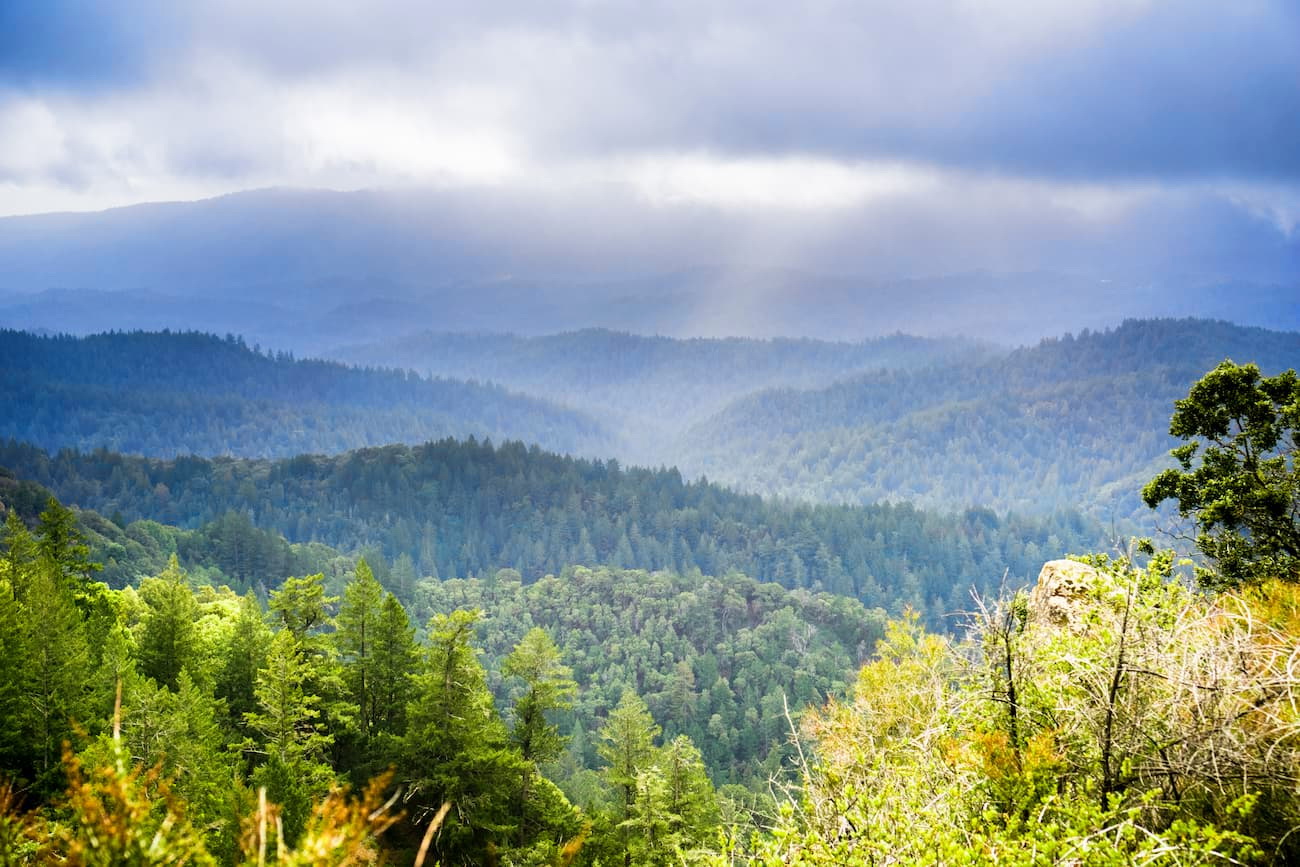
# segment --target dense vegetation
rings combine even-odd
[[[344,347],[329,351],[330,356],[350,363],[411,369],[432,376],[488,381],[578,408],[598,418],[621,434],[619,457],[640,464],[674,463],[679,459],[671,444],[682,432],[745,395],[768,388],[816,388],[861,372],[890,369],[912,369],[960,358],[965,361],[989,355],[993,350],[963,339],[928,339],[898,335],[853,343],[798,339],[676,339],[590,329],[540,337],[492,334],[450,334],[426,332],[382,342]]]
[[[416,579],[467,577],[513,567],[529,582],[576,564],[720,575],[735,569],[758,580],[857,597],[869,606],[899,611],[907,603],[923,611],[935,626],[948,614],[968,609],[970,588],[989,589],[1006,576],[1013,585],[1029,581],[1050,552],[1092,550],[1104,541],[1101,528],[1068,512],[1033,520],[976,508],[952,517],[920,511],[906,504],[857,507],[778,504],[702,482],[685,482],[675,470],[622,469],[617,463],[561,457],[522,445],[448,441],[362,450],[333,457],[303,456],[279,461],[185,458],[154,460],[108,453],[63,451],[51,456],[37,448],[11,442],[0,446],[0,465],[50,488],[62,500],[128,521],[151,518],[193,529],[215,521],[236,537],[246,521],[298,543],[321,542],[348,552],[373,550],[394,564],[393,591],[408,604]],[[253,543],[228,570],[241,592],[258,573]]]
[[[679,468],[687,478],[707,477],[752,493],[826,503],[902,502],[951,512],[977,506],[1038,516],[1078,507],[1106,525],[1151,524],[1138,492],[1145,481],[1168,465],[1167,407],[1205,370],[1225,359],[1257,363],[1266,375],[1300,364],[1300,336],[1201,320],[1133,320],[1113,330],[1069,335],[1007,353],[966,341],[895,336],[852,344],[802,340],[682,340],[591,330],[541,337],[422,333],[406,339],[334,350],[339,359],[417,371],[362,369],[257,352],[238,341],[191,333],[124,333],[75,339],[0,332],[0,398],[13,410],[0,420],[0,434],[54,450],[66,446],[169,457],[185,454],[286,457],[450,436],[519,440],[553,451]]]
[[[1184,473],[1157,477],[1155,494],[1173,483],[1183,511],[1209,533],[1194,590],[1172,554],[1141,540],[1117,560],[1099,555],[1048,563],[1033,588],[975,600],[964,635],[929,633],[910,609],[892,620],[849,599],[759,583],[744,577],[570,566],[532,581],[511,568],[446,580],[343,555],[319,542],[293,544],[262,528],[242,509],[188,530],[64,508],[32,481],[0,473],[6,512],[0,547],[0,853],[10,862],[254,864],[412,863],[533,865],[808,864],[1292,864],[1300,855],[1299,590],[1289,547],[1294,536],[1295,422],[1300,396],[1293,373],[1262,380],[1256,367],[1224,365],[1207,375],[1178,406],[1171,431],[1211,442],[1175,451]],[[593,477],[585,487],[607,507],[634,495],[661,507],[645,519],[696,509],[745,528],[738,505],[760,502],[676,477],[545,455],[533,449],[449,442],[304,461],[357,483],[366,467],[400,465],[403,473],[366,479],[369,492],[411,475],[432,455],[493,491],[506,479],[554,482],[545,467]],[[12,447],[44,472],[86,485],[134,477],[160,499],[148,473],[162,468],[201,491],[264,487],[281,463],[187,460],[166,463]],[[162,569],[117,589],[103,582],[91,545],[137,568],[166,554]],[[182,551],[210,581],[250,568],[246,595],[191,579],[179,559]],[[780,523],[780,514],[868,515],[867,510],[769,507],[750,516]],[[331,571],[279,579],[277,571],[314,561]],[[504,459],[528,471],[496,476],[485,469]],[[108,467],[103,476],[75,474],[82,460]],[[406,487],[370,497],[392,508]],[[841,674],[865,660],[850,693]],[[280,477],[279,503],[301,494]],[[349,520],[376,507],[359,496]],[[338,787],[372,780],[357,797]],[[452,471],[429,483],[454,488]],[[700,528],[721,537],[731,523]]]
[[[445,379],[426,379],[407,372],[367,370],[250,349],[241,339],[193,333],[115,333],[83,337],[42,337],[15,331],[0,331],[0,402],[7,410],[0,418],[0,437],[13,437],[54,449],[65,447],[104,448],[149,455],[222,454],[285,456],[309,452],[335,452],[354,447],[400,441],[419,441],[448,435],[527,439],[564,452],[603,453],[610,441],[601,426],[590,417],[492,386]]]
[[[513,863],[548,863],[571,838],[581,840],[586,864],[651,847],[709,845],[724,819],[746,826],[752,809],[771,808],[766,782],[787,772],[789,721],[783,710],[844,692],[846,675],[883,633],[884,616],[847,599],[763,585],[738,575],[719,578],[576,568],[526,587],[508,570],[481,580],[424,583],[417,594],[428,617],[419,642],[405,609],[361,559],[335,596],[322,574],[273,583],[268,602],[190,579],[173,554],[161,572],[118,591],[101,582],[75,514],[50,498],[29,532],[13,502],[0,539],[0,732],[0,772],[29,797],[52,805],[43,832],[0,821],[0,854],[111,864],[124,855],[94,836],[104,830],[77,809],[98,801],[105,785],[116,798],[159,798],[184,818],[172,817],[170,845],[191,845],[222,862],[253,856],[247,840],[258,786],[277,807],[279,843],[318,847],[311,807],[341,780],[360,784],[394,764],[411,822],[393,821],[384,845],[414,851],[422,825],[444,800],[454,804],[432,846],[443,863],[480,863],[491,850]],[[644,785],[663,791],[653,831],[637,794]],[[158,527],[152,537],[165,543],[186,540],[184,531]],[[131,821],[149,828],[159,809],[146,803]],[[5,490],[24,497],[32,486],[10,483]],[[99,861],[76,856],[107,845]],[[66,806],[55,796],[71,786]]]
[[[1166,433],[1169,408],[1204,371],[1227,358],[1275,372],[1300,365],[1300,335],[1198,320],[1133,320],[1113,330],[1069,335],[984,361],[871,373],[815,391],[772,390],[742,399],[722,413],[697,425],[676,449],[681,469],[766,495],[791,496],[825,502],[871,503],[883,500],[908,501],[926,507],[950,508],[971,503],[1034,514],[1069,506],[1086,508],[1103,521],[1147,517],[1138,493],[1143,482],[1168,463],[1167,453],[1173,442]]]
[[[763,865],[1120,865],[1290,864],[1299,856],[1300,724],[1295,711],[1300,692],[1294,669],[1300,661],[1300,593],[1283,584],[1215,597],[1198,596],[1171,575],[1172,557],[1162,553],[1139,569],[1128,560],[1056,563],[1067,578],[990,605],[976,621],[973,641],[957,643],[903,620],[892,623],[874,661],[861,669],[853,697],[804,716],[803,731],[810,757],[802,786],[771,836],[759,845]]]

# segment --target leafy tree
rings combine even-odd
[[[1198,528],[1197,545],[1214,563],[1214,570],[1200,570],[1199,576],[1206,585],[1222,587],[1271,579],[1300,582],[1300,466],[1296,463],[1300,424],[1300,380],[1293,369],[1274,377],[1264,377],[1256,364],[1238,365],[1226,360],[1193,385],[1187,397],[1176,402],[1169,433],[1190,442],[1171,451],[1181,468],[1165,470],[1143,488],[1143,499],[1153,508],[1168,499],[1176,500],[1180,515],[1194,518]]]

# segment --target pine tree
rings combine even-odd
[[[374,649],[374,661],[371,694],[373,698],[373,724],[376,732],[400,736],[405,732],[407,701],[410,695],[411,680],[418,658],[413,629],[406,611],[394,595],[388,594],[383,600],[377,625]]]
[[[627,819],[636,796],[638,772],[653,759],[655,739],[662,730],[654,722],[643,700],[630,689],[625,689],[618,706],[611,711],[599,734],[598,755],[606,762],[605,779],[619,793],[622,819]]]
[[[144,620],[139,641],[139,668],[142,673],[175,692],[181,671],[188,666],[193,666],[198,657],[197,622],[200,610],[174,553],[164,571],[159,576],[141,581],[140,594],[149,606],[149,611]]]
[[[102,569],[101,565],[89,560],[90,551],[77,524],[76,515],[52,496],[48,499],[46,508],[39,516],[37,528],[37,553],[57,567],[59,579],[75,592],[81,591],[90,580],[92,575]]]
[[[244,730],[247,725],[247,715],[257,710],[256,685],[259,671],[265,666],[272,635],[258,600],[251,591],[241,599],[239,610],[222,644],[216,680],[216,695],[224,702],[228,718],[236,729]]]
[[[24,708],[24,688],[30,663],[22,610],[14,596],[13,581],[14,573],[9,570],[7,563],[0,562],[0,772],[16,770],[25,744],[21,722]]]
[[[301,654],[298,641],[290,630],[277,632],[269,645],[265,666],[258,673],[255,691],[258,709],[245,715],[248,725],[261,736],[260,741],[246,741],[245,750],[266,756],[266,761],[254,771],[253,782],[267,788],[268,796],[282,807],[286,842],[295,842],[305,823],[313,798],[323,793],[332,780],[332,773],[323,760],[332,739],[321,723],[320,698],[303,689],[310,671]]]
[[[711,839],[720,819],[716,793],[707,773],[700,751],[686,735],[679,735],[661,749],[657,764],[664,778],[666,797],[666,811],[670,817],[670,830],[676,837],[679,845],[702,846]]]
[[[343,666],[343,677],[351,703],[356,713],[356,721],[364,738],[374,733],[376,723],[377,707],[374,678],[376,644],[385,593],[364,558],[357,561],[355,577],[344,590],[343,601],[336,621],[335,646]]]
[[[511,738],[524,760],[519,796],[520,836],[526,835],[536,766],[559,757],[565,746],[565,740],[547,716],[571,707],[571,698],[577,692],[571,669],[562,664],[560,652],[548,634],[542,628],[532,628],[504,661],[502,672],[506,677],[518,677],[524,682],[524,690],[515,703]]]
[[[567,710],[576,691],[571,669],[562,663],[560,651],[544,629],[536,627],[529,631],[505,660],[502,669],[503,676],[520,678],[524,684],[524,691],[515,703],[512,739],[526,760],[540,764],[551,761],[562,752],[566,740],[549,718],[556,712]]]
[[[447,615],[436,615],[429,623],[429,642],[422,670],[416,679],[416,697],[408,709],[409,723],[406,739],[406,762],[413,774],[410,784],[420,806],[429,811],[450,800],[454,808],[434,845],[442,864],[476,864],[486,861],[490,849],[515,837],[517,819],[513,814],[514,796],[525,762],[509,743],[504,725],[496,714],[483,670],[472,643],[480,612],[459,610]]]
[[[324,574],[316,574],[300,578],[292,577],[286,578],[279,590],[270,592],[269,608],[298,641],[302,641],[313,631],[329,624],[328,606],[338,601],[338,597],[326,597],[324,590]]]
[[[86,723],[92,711],[88,695],[90,660],[82,617],[61,574],[49,560],[41,558],[33,569],[29,595],[21,613],[29,662],[23,691],[25,712],[24,728],[32,748],[33,770],[41,787],[48,793],[59,787],[59,763],[62,743],[71,737],[73,723]]]
[[[8,578],[15,601],[23,603],[28,583],[31,579],[31,568],[38,556],[36,541],[19,517],[16,511],[11,509],[6,515],[5,524],[0,534],[0,547],[3,551],[3,558],[0,562],[5,569],[0,576]]]

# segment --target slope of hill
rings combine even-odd
[[[530,629],[541,626],[555,639],[581,690],[571,711],[558,715],[566,733],[580,733],[552,773],[561,784],[590,792],[597,729],[627,688],[643,696],[669,739],[684,732],[700,744],[710,775],[718,782],[766,783],[789,744],[783,715],[773,711],[784,695],[794,709],[846,692],[850,675],[883,635],[885,614],[848,598],[760,583],[738,573],[716,576],[576,567],[524,586],[510,569],[470,580],[426,580],[409,587],[393,581],[389,564],[372,556],[368,563],[422,630],[432,615],[477,608],[489,614],[477,630],[500,708],[513,705],[516,682],[501,675],[504,660]],[[158,575],[165,573],[174,554],[212,634],[225,627],[240,601],[227,589],[273,591],[290,575],[322,574],[330,615],[338,614],[337,602],[356,575],[357,559],[318,543],[291,545],[280,535],[252,528],[246,516],[233,514],[189,531],[147,519],[120,524],[88,509],[75,511],[76,529],[103,570],[93,574],[116,591],[129,586],[137,611],[157,598]],[[47,508],[49,492],[0,468],[0,517],[12,508],[29,527],[38,527],[37,513]],[[0,588],[8,589],[10,556],[21,563],[23,553],[5,550],[12,537],[0,519]],[[215,656],[232,645],[212,648]]]
[[[409,368],[428,375],[489,381],[578,408],[619,431],[623,450],[618,457],[637,464],[673,464],[678,456],[667,446],[686,429],[746,394],[773,387],[814,388],[869,370],[910,369],[961,358],[965,363],[993,355],[994,348],[963,339],[934,339],[897,335],[853,343],[787,339],[760,340],[650,337],[599,329],[588,329],[541,337],[493,334],[455,334],[426,332],[391,341],[341,347],[326,354],[349,363]]]
[[[0,401],[7,410],[0,419],[0,435],[32,442],[47,448],[106,448],[127,452],[166,456],[191,453],[284,456],[308,452],[337,452],[361,446],[455,435],[525,440],[570,453],[605,453],[611,439],[599,423],[582,414],[493,386],[445,379],[427,379],[405,372],[356,369],[332,362],[296,360],[288,354],[263,354],[235,338],[176,332],[104,334],[83,338],[41,336],[0,330]]]
[[[50,488],[64,501],[130,521],[145,517],[194,528],[234,511],[249,516],[255,526],[282,534],[291,542],[320,541],[345,551],[372,549],[395,562],[406,583],[419,576],[464,577],[512,567],[530,581],[578,564],[713,574],[737,570],[759,580],[856,596],[867,604],[897,610],[909,603],[940,623],[946,614],[969,609],[971,586],[987,589],[1008,574],[1011,582],[1031,581],[1047,554],[1092,550],[1103,544],[1102,529],[1069,512],[1032,520],[975,509],[952,517],[919,511],[909,505],[860,507],[784,505],[733,492],[706,482],[686,483],[676,470],[624,470],[616,463],[563,457],[515,443],[442,442],[361,450],[333,457],[303,456],[278,461],[185,457],[169,460],[68,451],[52,456],[28,444],[0,443],[0,465]]]
[[[1136,493],[1164,461],[1173,442],[1166,432],[1174,400],[1185,396],[1191,383],[1224,358],[1256,363],[1269,372],[1300,366],[1300,334],[1194,320],[1135,320],[1110,330],[1055,339],[975,363],[868,374],[815,391],[773,390],[744,398],[692,429],[677,446],[681,468],[764,494],[849,503],[904,500],[931,507],[955,508],[974,503],[1039,513],[1081,505],[1103,518],[1148,516]]]

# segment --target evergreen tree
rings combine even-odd
[[[537,766],[557,758],[564,749],[565,740],[548,717],[571,707],[571,698],[577,692],[571,669],[561,663],[560,652],[544,629],[532,628],[504,661],[502,672],[506,677],[517,677],[523,681],[525,691],[516,699],[511,739],[524,760],[519,797],[520,836],[525,835],[532,804],[533,781]]]
[[[657,764],[665,781],[666,811],[670,818],[670,830],[676,837],[677,845],[685,847],[699,847],[709,844],[720,820],[719,808],[714,788],[708,777],[700,751],[686,735],[679,735],[661,749]]]
[[[536,627],[529,631],[504,661],[501,673],[507,677],[517,677],[523,681],[524,690],[515,703],[512,739],[526,761],[542,764],[553,760],[563,751],[566,740],[551,719],[556,712],[568,709],[577,688],[572,678],[572,670],[561,662],[560,651],[544,629]]]
[[[248,715],[258,709],[256,690],[259,671],[265,666],[272,635],[256,596],[251,591],[241,599],[237,613],[221,645],[216,681],[216,694],[224,703],[228,719],[235,728],[241,730],[246,728]]]
[[[642,772],[653,762],[654,742],[661,730],[654,722],[644,702],[630,689],[625,689],[618,705],[609,715],[599,734],[598,754],[607,764],[603,772],[605,780],[618,794],[616,814],[625,864],[630,866],[633,862],[634,851],[633,838],[644,836],[648,827],[660,821],[658,801],[650,805],[639,815],[636,811],[637,799],[642,790],[657,797],[663,776],[656,773],[642,779]]]
[[[92,575],[102,569],[102,565],[89,560],[89,549],[77,524],[77,519],[72,510],[64,506],[51,496],[44,511],[40,514],[37,527],[37,553],[56,566],[60,579],[75,592],[81,591],[90,580]]]
[[[30,578],[32,565],[38,556],[36,541],[19,517],[16,510],[11,509],[7,513],[3,530],[0,530],[0,547],[3,551],[4,572],[0,577],[7,576],[15,601],[22,604],[26,591],[26,585]]]
[[[286,841],[292,844],[304,826],[313,797],[322,794],[332,780],[332,773],[323,760],[333,736],[324,731],[319,708],[320,699],[303,688],[310,672],[299,650],[298,641],[289,629],[276,633],[269,646],[265,666],[258,673],[255,691],[258,709],[246,715],[247,724],[261,736],[260,741],[246,741],[245,750],[265,756],[265,761],[253,774],[254,783],[267,787],[269,797],[282,806]]]
[[[421,672],[416,678],[415,697],[408,710],[409,724],[406,739],[407,766],[414,775],[409,784],[422,809],[433,810],[448,800],[453,810],[434,844],[442,864],[479,864],[488,859],[490,849],[514,839],[518,820],[514,813],[515,796],[525,763],[517,750],[510,745],[505,728],[497,714],[472,642],[481,612],[460,610],[447,615],[436,615],[429,623],[429,642]]]
[[[376,646],[385,593],[364,558],[357,561],[355,577],[344,590],[343,601],[336,620],[335,645],[343,667],[343,677],[351,703],[355,711],[357,723],[363,736],[368,737],[374,733],[378,711],[375,690]]]
[[[419,657],[414,638],[414,629],[404,608],[394,595],[388,593],[383,600],[376,626],[373,673],[371,692],[373,699],[373,727],[376,732],[400,736],[405,732],[407,702],[410,695],[411,678]]]
[[[59,786],[59,757],[62,743],[71,737],[73,723],[87,723],[91,709],[88,696],[90,658],[82,618],[64,578],[55,565],[43,556],[33,568],[29,594],[22,613],[29,664],[24,689],[25,731],[32,748],[33,770],[43,791],[49,793]]]
[[[618,792],[623,813],[622,818],[626,818],[636,797],[637,772],[653,759],[654,741],[662,730],[654,722],[643,700],[633,690],[625,689],[617,707],[611,711],[599,733],[598,756],[607,763],[604,773],[606,781]]]
[[[15,598],[13,587],[14,573],[8,563],[0,562],[0,772],[16,770],[26,742],[22,725],[24,702],[24,689],[30,664],[23,610]]]
[[[326,597],[324,589],[324,574],[315,574],[300,578],[287,577],[279,589],[270,593],[269,608],[280,621],[284,628],[290,631],[296,640],[302,641],[313,631],[329,624],[328,606],[338,601],[338,597]]]
[[[139,668],[141,673],[174,691],[178,688],[178,677],[183,669],[196,663],[199,655],[197,625],[199,606],[174,553],[166,569],[159,577],[142,580],[139,593],[149,607],[142,626],[139,642]]]

